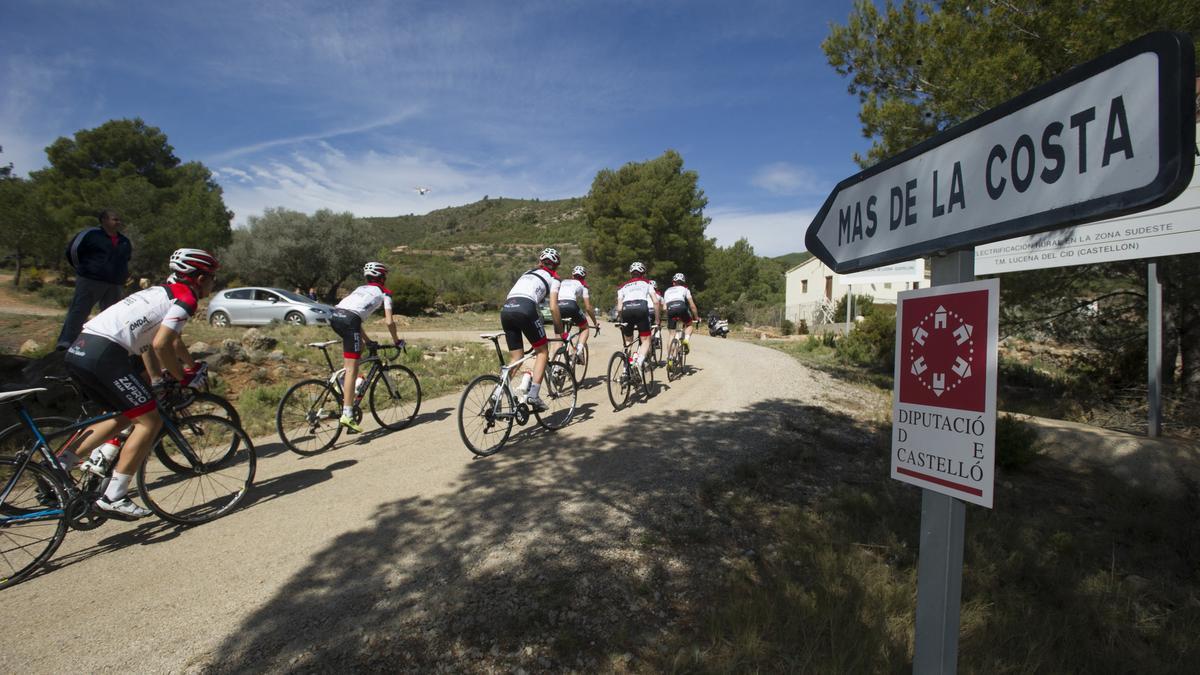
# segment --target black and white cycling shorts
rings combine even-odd
[[[529,298],[519,297],[509,297],[500,312],[501,325],[505,333],[507,345],[510,351],[523,350],[522,335],[526,338],[535,349],[548,343],[541,315],[535,302]]]
[[[689,326],[692,322],[692,318],[690,308],[686,302],[682,301],[673,301],[667,305],[667,317],[669,324],[669,329],[674,330],[678,321],[682,321],[684,326]]]
[[[130,421],[157,408],[156,400],[140,373],[142,365],[140,359],[131,359],[128,350],[121,345],[101,336],[83,333],[75,341],[67,351],[64,361],[65,370],[85,394],[108,409],[119,411]]]
[[[332,329],[343,339],[343,358],[360,359],[365,339],[362,324],[362,319],[357,313],[341,308],[335,308],[329,322]]]
[[[648,304],[645,300],[626,301],[622,306],[620,318],[627,325],[621,329],[626,338],[632,336],[632,331],[636,329],[640,337],[649,336],[651,332],[650,327],[651,323]]]
[[[568,300],[569,301],[560,301],[558,305],[560,316],[564,319],[572,319],[580,329],[585,329],[589,326],[586,317],[582,309],[577,302]]]

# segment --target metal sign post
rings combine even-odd
[[[913,673],[956,673],[957,659],[966,510],[965,503],[951,496],[923,488],[918,569],[918,587]],[[974,255],[968,250],[932,259],[931,282],[934,287],[973,280]]]
[[[1161,434],[1162,409],[1161,404],[1162,345],[1162,284],[1158,274],[1157,262],[1149,262],[1148,267],[1148,396],[1148,423],[1147,436],[1156,437]],[[1168,364],[1172,369],[1175,364]]]

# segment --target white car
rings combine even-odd
[[[214,326],[222,327],[234,325],[262,325],[277,321],[293,325],[328,324],[333,308],[293,292],[278,288],[260,287],[239,287],[220,291],[215,293],[207,308],[207,320]]]

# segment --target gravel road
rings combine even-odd
[[[744,342],[694,337],[691,374],[674,383],[661,382],[657,397],[614,413],[607,399],[603,370],[618,341],[608,324],[596,339],[575,423],[553,435],[527,425],[498,456],[475,460],[458,437],[455,394],[424,402],[416,424],[398,433],[353,435],[322,455],[306,458],[291,454],[275,438],[260,438],[257,483],[245,506],[220,521],[186,530],[150,518],[136,523],[109,523],[92,532],[71,532],[47,572],[0,593],[0,672],[195,672],[375,669],[425,669],[439,663],[457,670],[492,671],[496,663],[531,664],[534,669],[586,667],[595,661],[550,662],[541,635],[557,640],[556,655],[573,650],[561,640],[578,639],[581,654],[604,649],[594,641],[619,633],[645,588],[656,598],[680,575],[703,573],[678,560],[651,570],[635,553],[647,520],[674,514],[679,495],[766,447],[781,420],[813,404],[852,408],[857,392],[803,367],[783,353]]]

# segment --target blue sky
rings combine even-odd
[[[371,217],[422,212],[492,196],[552,199],[585,195],[597,170],[657,157],[669,147],[679,151],[709,199],[710,234],[725,246],[745,235],[763,256],[803,250],[803,231],[835,182],[857,171],[850,155],[867,147],[857,119],[858,105],[819,50],[830,23],[846,21],[850,0],[707,2],[690,1],[404,2],[165,2],[4,0],[0,5],[0,159],[23,174],[45,165],[44,148],[55,139],[115,118],[140,117],[165,131],[180,158],[201,161],[215,172],[238,224],[267,207],[282,206],[308,212],[325,207]]]

